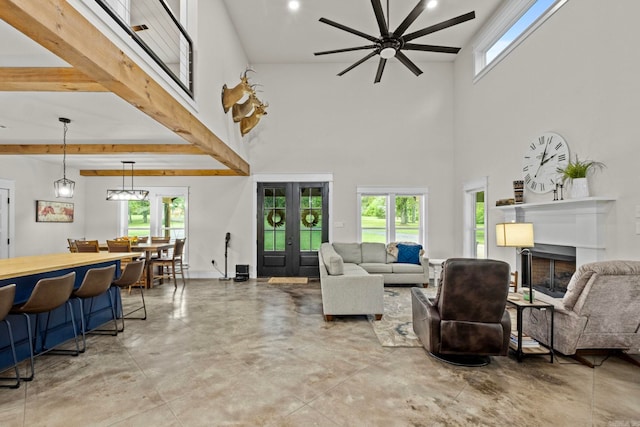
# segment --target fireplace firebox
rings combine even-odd
[[[536,244],[535,247],[530,249],[532,254],[531,281],[533,288],[537,291],[547,294],[556,298],[561,298],[566,292],[568,283],[576,269],[576,247],[542,244]],[[527,283],[528,261],[528,256],[522,256],[521,261],[522,268],[524,273],[522,283]]]

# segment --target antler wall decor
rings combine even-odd
[[[262,116],[267,114],[266,110],[268,103],[264,103],[257,97],[255,88],[258,84],[249,84],[249,79],[246,72],[254,70],[247,68],[241,76],[239,84],[230,89],[226,85],[223,85],[222,98],[222,105],[226,114],[231,108],[233,121],[240,124],[241,135],[244,136],[254,128],[259,122]],[[242,101],[247,96],[246,100]]]

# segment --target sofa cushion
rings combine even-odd
[[[360,265],[353,263],[344,263],[344,275],[347,276],[365,276],[369,275],[369,273],[363,269]]]
[[[344,269],[343,260],[341,256],[336,252],[331,244],[327,243],[323,243],[320,248],[322,256],[325,266],[327,270],[330,275],[340,275],[344,274]]]
[[[392,264],[380,263],[364,263],[364,262],[359,265],[369,273],[374,274],[392,273],[393,272],[392,268]]]
[[[410,273],[421,274],[425,272],[422,265],[411,264],[405,263],[391,263],[393,273]]]
[[[358,243],[333,243],[333,247],[335,250],[342,258],[345,263],[352,263],[359,264],[362,262],[361,245]]]
[[[386,263],[387,259],[386,247],[384,243],[377,243],[363,242],[361,245],[362,263]]]
[[[399,263],[420,264],[420,254],[422,249],[422,245],[414,244],[410,245],[408,244],[398,243],[397,246],[398,250],[397,261]]]

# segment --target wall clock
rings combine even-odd
[[[550,132],[544,132],[531,140],[526,152],[523,157],[523,179],[528,190],[537,193],[545,193],[554,190],[560,175],[557,171],[557,168],[562,168],[567,165],[569,158],[569,147],[563,137],[556,133]]]

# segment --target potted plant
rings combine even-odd
[[[591,160],[580,160],[576,154],[575,160],[569,159],[568,163],[565,167],[556,169],[561,176],[562,183],[571,182],[571,198],[578,198],[589,197],[589,190],[587,178],[588,174],[593,173],[606,167],[605,163]]]

